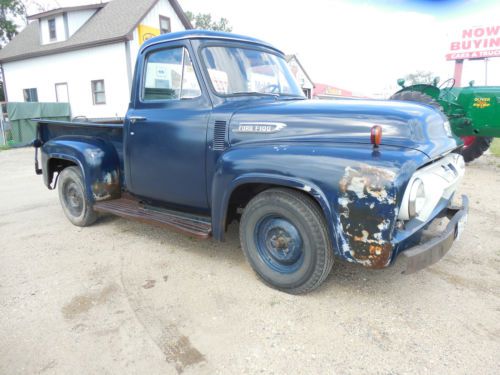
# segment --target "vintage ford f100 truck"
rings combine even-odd
[[[275,288],[291,293],[305,293],[319,286],[328,275],[335,257],[371,268],[385,268],[399,258],[406,258],[406,272],[413,272],[438,261],[450,248],[464,226],[467,212],[467,199],[464,195],[459,206],[452,206],[451,202],[464,170],[460,141],[453,136],[446,118],[431,107],[413,103],[369,100],[307,101],[288,69],[283,53],[268,43],[240,35],[203,31],[189,31],[158,36],[144,43],[139,52],[133,82],[129,110],[123,123],[63,122],[39,120],[35,142],[36,169],[50,189],[57,188],[64,213],[74,225],[90,226],[100,213],[109,213],[172,228],[195,237],[223,240],[227,224],[239,219],[241,245],[247,260],[263,281]],[[437,221],[441,223],[440,231],[430,231]],[[39,148],[41,152],[41,169],[38,160]]]

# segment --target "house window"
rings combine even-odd
[[[143,80],[143,84],[142,101],[159,101],[185,99],[191,99],[201,96],[201,90],[188,52],[185,48],[181,47],[151,52],[147,58],[146,68]]]
[[[165,34],[171,32],[171,25],[170,18],[163,16],[159,16],[160,28],[160,32],[161,34]]]
[[[23,94],[25,103],[26,102],[38,102],[37,88],[29,88],[27,89],[23,89]]]
[[[105,91],[104,80],[94,80],[90,82],[92,83],[91,84],[93,99],[93,104],[96,105],[101,104],[105,104],[106,102],[105,95]]]
[[[56,99],[57,102],[61,102],[68,103],[69,101],[69,96],[68,87],[67,83],[56,83],[55,85]]]
[[[57,39],[56,30],[56,24],[55,19],[49,19],[48,21],[49,33],[49,37],[51,41],[55,41]]]

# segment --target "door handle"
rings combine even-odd
[[[129,119],[132,124],[136,123],[138,121],[145,121],[146,119],[146,117],[140,116],[130,116]]]

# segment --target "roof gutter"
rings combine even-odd
[[[128,35],[96,41],[74,45],[61,47],[60,48],[50,49],[44,51],[40,51],[13,56],[0,59],[0,64],[17,61],[24,60],[31,58],[39,57],[73,51],[85,49],[94,47],[116,43],[131,40],[131,36],[129,33]]]

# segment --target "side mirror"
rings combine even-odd
[[[469,86],[472,87],[474,86],[475,82],[475,80],[471,80],[469,83]]]
[[[435,77],[433,80],[433,85],[437,87],[437,85],[438,85],[440,81],[440,77]]]
[[[405,80],[401,78],[397,80],[397,84],[402,88],[404,88]]]

